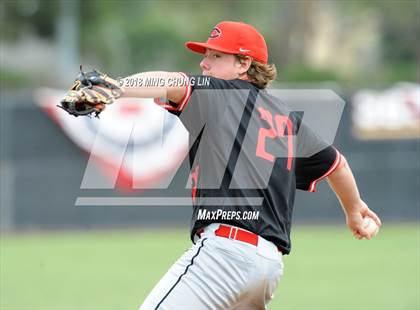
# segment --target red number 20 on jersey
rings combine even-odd
[[[293,124],[289,117],[284,115],[274,115],[274,120],[271,112],[259,106],[258,110],[260,114],[260,119],[265,120],[268,124],[270,128],[260,128],[258,136],[256,151],[256,156],[264,159],[268,161],[274,162],[275,158],[273,154],[266,152],[265,147],[266,139],[270,139],[275,140],[275,139],[284,137],[287,128],[287,141],[288,147],[287,168],[290,172],[292,166],[293,152]]]

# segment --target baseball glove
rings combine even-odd
[[[104,110],[107,105],[112,103],[123,94],[123,90],[120,86],[119,82],[96,70],[84,73],[80,65],[80,74],[75,80],[69,91],[57,106],[75,117],[80,116],[90,116],[94,113],[94,116],[99,118],[99,114]]]

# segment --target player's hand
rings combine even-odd
[[[364,201],[360,200],[357,205],[354,209],[354,211],[346,215],[347,226],[353,234],[355,238],[360,239],[365,238],[369,240],[373,237],[374,233],[370,232],[366,229],[365,230],[365,225],[363,220],[365,217],[369,217],[374,220],[374,222],[378,225],[378,229],[382,224],[380,218],[371,210],[369,209],[367,205]]]

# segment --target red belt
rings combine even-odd
[[[221,224],[217,230],[215,231],[215,235],[217,236],[226,238],[240,241],[251,244],[255,246],[258,246],[258,235],[240,228],[225,225]],[[200,237],[204,230],[205,229],[201,228],[196,232]],[[281,248],[277,246],[278,250],[282,252]]]
[[[244,242],[257,246],[258,244],[258,235],[239,228],[231,226],[224,225],[220,225],[218,229],[215,231],[215,235],[217,236]],[[204,229],[198,229],[197,234],[201,235]]]

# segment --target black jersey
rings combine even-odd
[[[183,99],[178,106],[172,103],[164,106],[171,112],[177,114],[189,132],[191,148],[190,155],[193,204],[193,212],[191,224],[192,241],[197,230],[213,222],[230,224],[250,231],[276,244],[287,255],[291,249],[290,234],[293,207],[296,189],[314,192],[316,183],[330,174],[339,164],[341,156],[335,148],[322,140],[305,124],[302,112],[292,111],[278,98],[248,82],[239,79],[225,80],[203,76],[190,76],[190,85]]]

